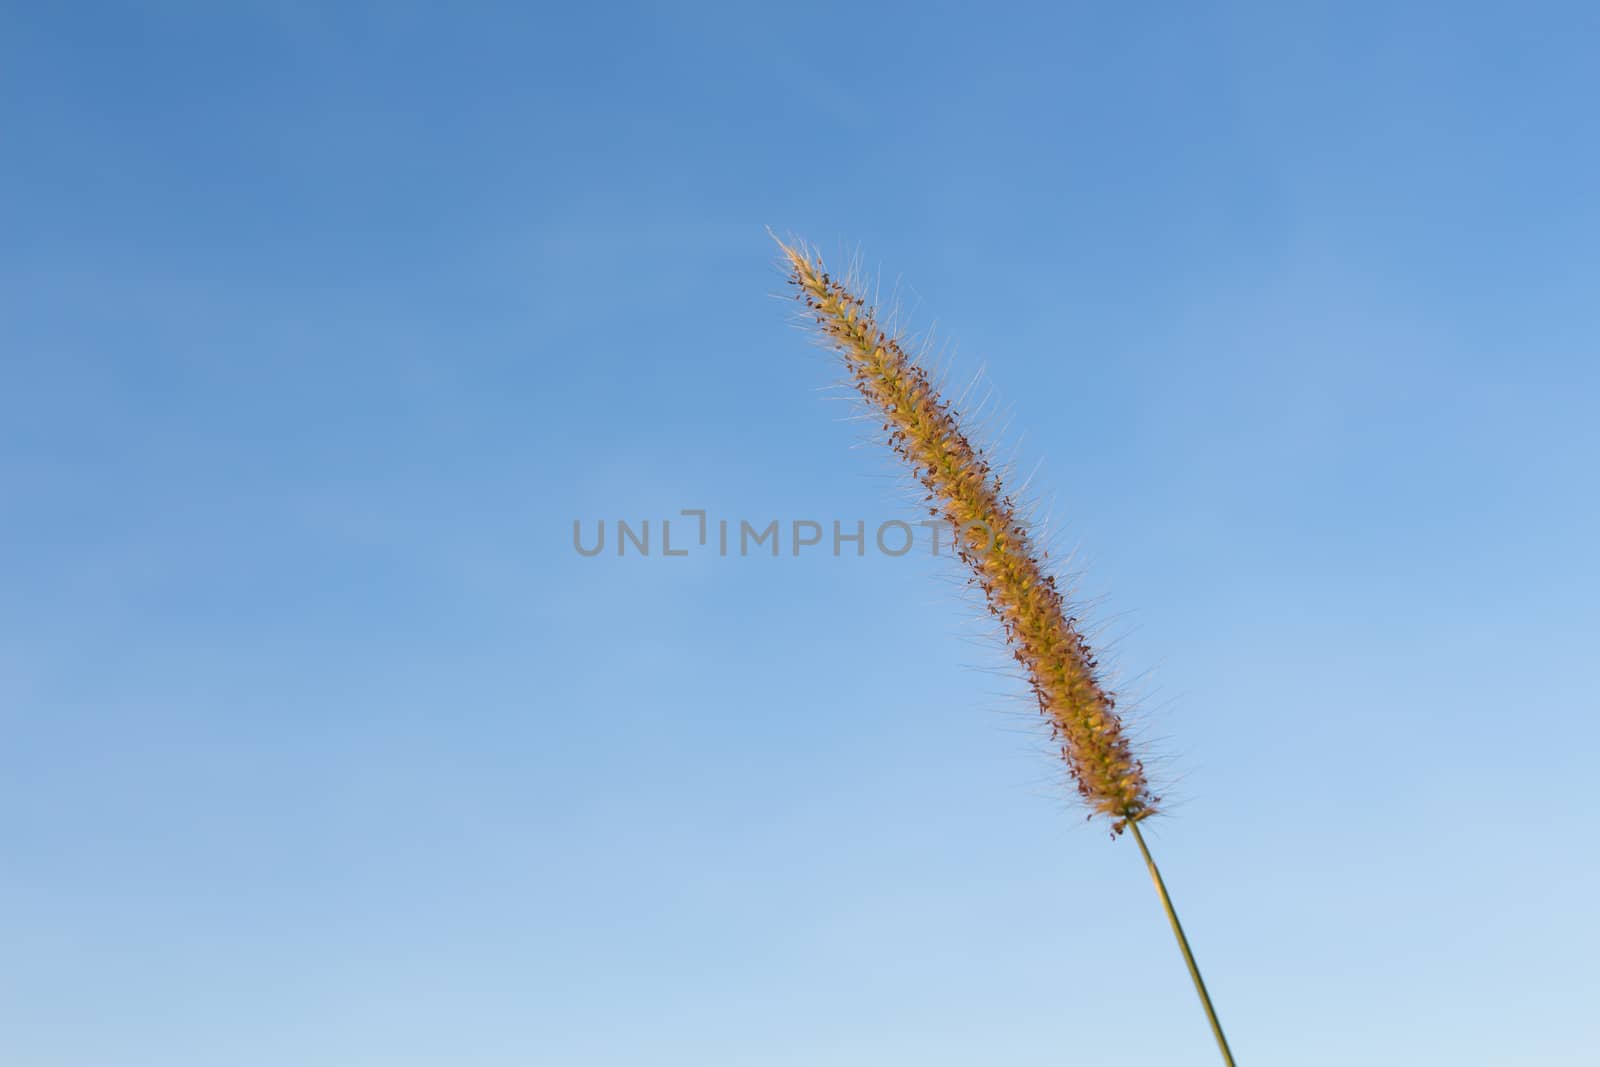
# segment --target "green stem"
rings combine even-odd
[[[1225,1064],[1229,1067],[1235,1067],[1234,1060],[1206,987],[1160,873],[1135,820],[1128,824],[1140,849],[1181,950],[1194,985],[1201,1001]]]

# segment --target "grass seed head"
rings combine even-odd
[[[941,397],[924,370],[880,324],[874,310],[846,284],[828,275],[819,259],[780,241],[797,295],[811,312],[816,332],[841,358],[857,392],[882,418],[889,444],[925,489],[930,513],[949,522],[957,553],[972,574],[1027,679],[1080,794],[1092,812],[1112,818],[1112,834],[1154,813],[1160,799],[1152,794],[1142,762],[1134,756],[1112,694],[1101,681],[1096,660],[1054,579],[1045,569],[1017,509],[981,450],[972,445],[950,405]]]

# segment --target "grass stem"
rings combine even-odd
[[[1229,1067],[1236,1066],[1219,1020],[1192,952],[1159,870],[1145,842],[1137,820],[1133,820],[1128,824],[1138,844],[1186,963],[1192,980],[1203,1006],[1224,1062]]]

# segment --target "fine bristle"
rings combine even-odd
[[[814,315],[816,332],[841,356],[855,388],[881,422],[889,443],[926,490],[929,513],[949,523],[957,554],[970,570],[991,615],[1000,621],[1011,652],[1024,671],[1079,791],[1092,812],[1111,817],[1113,834],[1154,813],[1160,799],[1152,794],[1141,760],[1135,759],[1113,695],[1103,682],[1095,658],[1016,505],[982,451],[971,443],[957,412],[942,398],[926,371],[878,321],[875,310],[851,286],[828,275],[820,260],[779,240],[798,296]]]

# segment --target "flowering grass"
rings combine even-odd
[[[1113,837],[1131,828],[1173,930],[1226,1064],[1234,1061],[1185,935],[1138,824],[1160,810],[1141,760],[1136,756],[1111,691],[1102,680],[1095,657],[998,473],[964,430],[959,415],[939,393],[924,368],[904,349],[901,339],[880,325],[875,311],[850,286],[830,275],[815,255],[780,241],[789,277],[819,339],[837,354],[861,399],[881,421],[889,444],[925,490],[929,513],[949,524],[958,554],[982,592],[988,611],[998,620],[1012,654],[1022,668],[1079,794],[1091,814],[1109,818]]]

